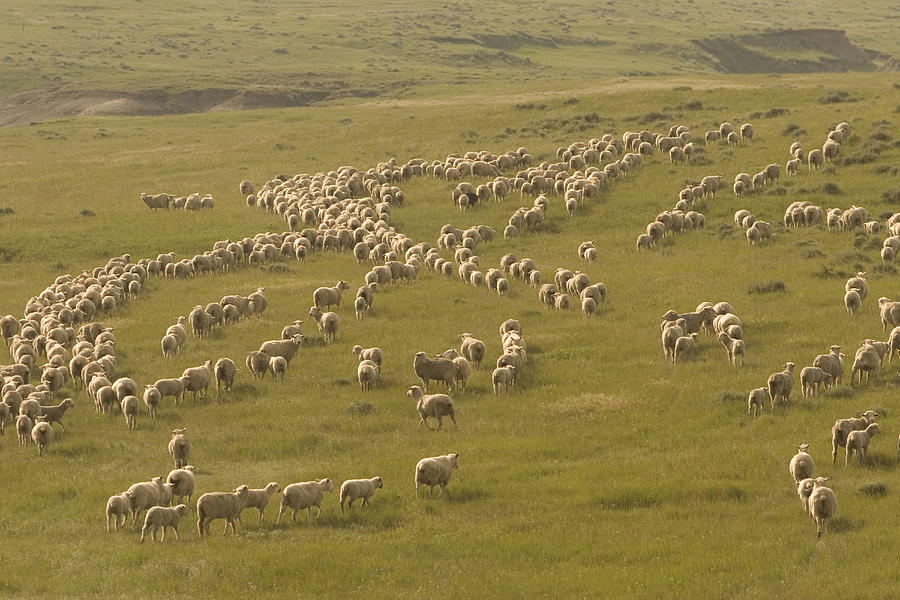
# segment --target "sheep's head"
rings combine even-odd
[[[798,445],[798,450],[801,452],[807,452],[809,445],[808,443],[801,443],[803,444]]]
[[[875,411],[870,410],[865,412],[860,415],[870,424],[874,422],[875,418],[879,414]]]
[[[866,431],[870,437],[882,432],[881,431],[880,426],[874,422],[867,425]]]
[[[375,484],[375,488],[378,489],[383,487],[383,482],[382,478],[380,476],[373,478],[373,483]]]
[[[280,492],[281,488],[277,482],[269,482],[265,488],[265,492],[270,495]]]
[[[814,487],[818,487],[824,485],[825,482],[828,481],[828,477],[818,477],[814,479]]]

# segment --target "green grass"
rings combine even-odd
[[[878,242],[812,228],[782,231],[765,247],[749,248],[740,230],[723,237],[719,231],[741,207],[777,225],[787,203],[807,199],[827,207],[860,204],[877,216],[897,209],[882,192],[898,189],[897,174],[875,174],[880,165],[898,165],[900,150],[891,140],[873,163],[838,164],[823,172],[782,179],[776,188],[738,200],[725,191],[706,203],[707,229],[679,235],[652,252],[634,252],[634,239],[657,214],[673,205],[684,182],[719,173],[725,179],[788,159],[790,123],[809,132],[798,138],[809,148],[820,144],[830,126],[845,119],[855,128],[844,157],[860,155],[873,133],[896,129],[896,89],[890,76],[844,74],[832,76],[710,78],[700,82],[660,78],[629,82],[578,82],[573,89],[530,98],[548,108],[524,107],[514,93],[328,107],[153,118],[82,118],[0,130],[4,176],[0,183],[0,204],[14,211],[0,216],[0,311],[19,315],[26,301],[64,272],[79,273],[127,251],[137,258],[171,250],[188,257],[220,240],[285,229],[278,217],[245,207],[236,188],[240,180],[357,166],[479,149],[501,152],[524,145],[540,160],[553,160],[557,146],[613,132],[686,123],[697,136],[726,119],[738,124],[778,106],[788,113],[752,118],[757,138],[734,149],[709,147],[703,164],[674,167],[657,155],[569,219],[555,195],[543,231],[478,247],[483,265],[494,265],[506,251],[533,258],[547,278],[559,266],[583,270],[609,287],[610,297],[595,319],[540,309],[535,291],[515,281],[508,299],[424,271],[415,283],[378,292],[369,320],[357,322],[345,298],[337,344],[324,346],[307,322],[310,342],[295,359],[284,382],[253,382],[242,369],[233,394],[175,410],[168,401],[154,424],[143,413],[133,434],[119,417],[97,417],[80,391],[63,433],[44,458],[17,446],[11,429],[0,442],[5,493],[0,512],[5,544],[2,592],[12,597],[170,595],[212,597],[251,590],[281,597],[349,595],[455,597],[658,597],[772,598],[862,581],[873,598],[894,593],[880,560],[898,552],[894,415],[900,414],[893,365],[886,365],[880,382],[802,400],[797,383],[793,403],[749,420],[745,394],[790,359],[801,369],[835,342],[851,354],[865,337],[883,338],[874,299],[897,295],[895,275],[879,272]],[[313,255],[305,263],[181,281],[151,280],[139,299],[102,319],[119,337],[119,373],[145,383],[222,355],[238,361],[294,319],[305,317],[314,288],[342,278],[358,287],[366,271],[349,255]],[[210,540],[199,541],[192,518],[182,524],[179,544],[138,546],[135,530],[106,535],[102,511],[108,496],[172,467],[165,447],[172,427],[189,427],[200,492],[330,477],[334,480],[381,475],[386,483],[367,509],[341,516],[336,493],[328,494],[320,521],[273,528],[278,499],[274,498],[262,527],[247,512],[238,538],[223,537],[217,520]],[[458,430],[421,430],[405,390],[414,380],[411,365],[415,351],[438,352],[455,345],[464,330],[486,341],[491,360],[500,352],[497,328],[509,316],[522,321],[530,363],[510,397],[491,395],[488,369],[477,371],[457,405]],[[744,324],[748,363],[734,371],[714,338],[702,335],[694,360],[672,367],[663,360],[657,323],[667,308],[688,311],[704,300],[731,302]],[[435,242],[441,224],[488,224],[499,231],[515,208],[532,202],[513,193],[506,202],[461,214],[449,202],[451,183],[422,178],[402,183],[407,203],[394,211],[394,225],[417,241]],[[169,363],[159,353],[159,338],[176,316],[228,293],[248,293],[262,284],[268,290],[268,312],[187,344]],[[839,498],[839,511],[823,543],[816,544],[813,521],[803,514],[786,466],[799,442],[805,442]],[[873,441],[868,468],[830,468],[828,457],[832,421],[874,407],[881,411],[884,434]],[[419,457],[460,451],[460,466],[443,499],[414,499],[412,473]],[[217,208],[200,214],[148,212],[137,198],[141,192],[213,193]],[[354,343],[384,348],[385,385],[366,395],[355,384]],[[858,316],[848,318],[842,304],[844,274],[868,270],[871,292]],[[593,239],[601,258],[591,265],[578,264],[576,248],[585,239]],[[822,105],[817,98],[838,89],[852,90],[859,103]],[[778,280],[786,292],[748,293],[751,285]],[[375,407],[368,415],[350,409],[363,401]],[[840,195],[821,192],[826,183],[838,185]]]

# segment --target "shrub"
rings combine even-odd
[[[748,294],[758,294],[778,292],[786,292],[787,289],[783,281],[779,280],[771,280],[764,282],[758,282],[748,285]]]

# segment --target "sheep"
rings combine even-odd
[[[827,389],[833,382],[833,376],[821,368],[812,366],[814,367],[804,367],[800,372],[801,389],[803,396],[806,397],[817,395],[820,383]]]
[[[187,428],[172,430],[172,437],[168,444],[168,450],[174,461],[176,469],[180,469],[187,465],[191,451],[191,444],[189,439],[186,434]]]
[[[354,302],[354,307],[356,318],[361,321],[367,317],[368,310],[370,306],[364,297],[357,297]]]
[[[296,355],[305,338],[302,333],[294,334],[290,339],[272,340],[264,341],[261,345],[258,351],[265,354],[269,357],[280,356],[289,364]],[[335,313],[326,313],[330,315]]]
[[[50,424],[42,420],[44,416],[38,416],[36,419],[37,421],[31,431],[31,438],[34,444],[38,446],[39,452],[39,456],[42,456],[44,451],[48,448],[50,444],[54,439],[54,431]]]
[[[151,419],[155,420],[162,397],[161,392],[157,388],[152,385],[146,384],[143,396],[143,400],[148,410]]]
[[[251,508],[256,508],[259,514],[258,519],[258,524],[261,523],[264,517],[264,512],[269,502],[272,495],[281,491],[279,484],[275,482],[271,482],[261,489],[249,489],[247,500],[242,509]],[[237,520],[241,522],[239,511]]]
[[[363,360],[358,364],[357,371],[357,377],[362,391],[366,392],[371,390],[377,382],[379,377],[378,368],[376,364],[369,360]]]
[[[25,446],[29,443],[30,436],[33,426],[33,420],[27,415],[20,414],[16,420],[16,427],[19,444]]]
[[[888,343],[889,347],[888,357],[890,362],[892,362],[892,359],[895,352],[900,351],[900,327],[894,327],[889,335],[889,339]]]
[[[883,331],[885,331],[888,324],[889,324],[893,327],[900,325],[900,302],[891,301],[885,297],[878,298],[878,303],[880,310],[880,316],[883,327]]]
[[[852,289],[847,291],[844,297],[844,303],[848,313],[852,316],[859,310],[861,303],[861,299],[859,293],[855,290]]]
[[[748,416],[754,417],[762,415],[763,405],[767,397],[767,388],[761,387],[750,391],[748,398]]]
[[[133,523],[136,527],[140,512],[146,509],[159,504],[161,491],[163,486],[162,481],[160,477],[154,477],[149,481],[138,482],[132,485],[123,494],[128,498],[129,504],[129,510],[131,514]]]
[[[504,393],[508,394],[510,386],[514,386],[516,377],[515,367],[511,365],[504,366],[495,368],[492,373],[492,386],[494,395],[499,395],[500,391],[500,387],[502,384]]]
[[[673,357],[673,364],[688,358],[694,350],[696,342],[698,338],[698,334],[696,332],[678,338],[675,343],[675,347]]]
[[[855,451],[857,455],[857,463],[860,467],[867,458],[868,448],[872,437],[873,437],[882,431],[877,423],[871,423],[864,429],[851,431],[847,436],[846,443],[845,466],[849,465],[850,456]]]
[[[636,242],[636,250],[650,249],[655,243],[654,239],[648,234],[644,233],[639,235]]]
[[[809,512],[809,503],[808,505],[809,498],[814,488],[814,479],[808,478],[798,482],[797,492],[801,500],[801,504],[803,505],[804,512]]]
[[[236,373],[237,368],[234,362],[230,358],[224,357],[216,361],[214,368],[214,375],[216,382],[216,392],[217,398],[220,394],[222,388],[227,391],[231,391]]]
[[[865,300],[868,294],[869,288],[868,284],[864,277],[865,273],[860,271],[855,277],[851,277],[845,284],[845,291],[848,292],[854,289],[858,294],[861,300]]]
[[[154,506],[149,509],[146,515],[144,524],[142,529],[140,543],[143,543],[147,531],[150,531],[151,541],[155,543],[156,539],[156,532],[162,527],[161,542],[165,540],[166,527],[171,527],[175,536],[177,542],[179,538],[178,533],[178,526],[181,520],[188,512],[188,507],[184,504],[180,504],[174,507]]]
[[[740,356],[741,365],[742,367],[744,362],[745,348],[744,342],[740,339],[732,338],[727,332],[722,332],[718,334],[718,340],[722,343],[726,350],[730,362],[732,366],[737,366],[737,360]]]
[[[268,365],[268,369],[272,374],[273,381],[277,381],[279,379],[283,379],[287,369],[287,361],[282,356],[273,356],[269,358]]]
[[[808,165],[808,169],[810,172],[814,169],[819,170],[817,169],[824,165],[825,159],[824,155],[822,150],[818,149],[814,149],[809,152],[807,157]]]
[[[198,395],[205,397],[212,378],[212,362],[208,360],[201,366],[188,368],[184,370],[180,379],[184,387],[185,392],[189,391],[192,392],[192,401],[196,402]]]
[[[139,401],[135,396],[129,395],[122,399],[120,403],[120,408],[125,419],[126,425],[130,431],[134,431],[136,426],[136,418],[139,412]]]
[[[783,371],[770,375],[767,381],[767,387],[772,408],[774,409],[776,402],[780,398],[787,402],[790,400],[790,395],[793,385],[793,373],[795,365],[793,362],[787,362]]]
[[[815,466],[813,459],[807,452],[809,444],[804,443],[799,445],[797,454],[792,457],[789,466],[790,473],[796,483],[799,483],[801,480],[813,477]]]
[[[870,424],[874,423],[878,413],[874,411],[870,410],[862,413],[861,417],[844,419],[840,419],[835,422],[832,428],[832,464],[835,464],[837,452],[837,448],[846,446],[848,436],[853,431],[866,429]]]
[[[333,491],[333,484],[330,478],[310,481],[290,484],[284,488],[279,513],[276,522],[276,526],[280,525],[281,518],[288,508],[292,508],[292,520],[296,521],[296,511],[306,509],[308,520],[310,518],[312,506],[317,508],[317,520],[321,513],[321,505],[325,493]]]
[[[380,371],[381,366],[383,359],[383,352],[379,347],[364,348],[359,345],[354,345],[351,351],[353,354],[358,356],[358,360],[361,362],[365,360],[369,360],[375,363]]]
[[[255,379],[262,379],[269,368],[270,356],[264,352],[257,351],[253,351],[248,354],[245,363],[248,369]]]
[[[865,343],[857,350],[851,370],[851,384],[855,383],[855,376],[859,372],[859,383],[862,384],[863,371],[866,375],[867,383],[872,375],[877,379],[881,363],[881,357],[878,351],[874,346]]]
[[[477,370],[484,358],[486,353],[486,347],[483,341],[473,337],[471,333],[460,333],[461,343],[460,352]]]
[[[340,306],[342,294],[343,291],[350,289],[349,284],[345,281],[341,280],[333,287],[321,287],[316,289],[313,294],[314,306],[320,309],[332,306]]]
[[[752,125],[748,123],[745,123],[741,125],[739,130],[740,132],[741,139],[747,141],[752,140],[754,133],[754,129]]]
[[[106,529],[109,534],[111,528],[116,531],[124,525],[128,515],[130,505],[128,498],[123,492],[109,497],[106,506]]]
[[[582,311],[586,316],[591,317],[596,313],[597,306],[596,302],[593,298],[589,297],[582,298]]]
[[[340,326],[340,320],[337,314],[333,312],[322,312],[318,307],[314,306],[309,308],[309,314],[317,323],[318,329],[326,343],[335,341],[337,332]]]
[[[819,355],[813,360],[813,366],[818,367],[832,376],[833,385],[840,385],[844,369],[843,358],[844,354],[840,352],[841,346],[833,345],[830,347],[831,353]]]
[[[282,329],[281,336],[281,340],[287,340],[292,339],[294,335],[302,334],[302,328],[303,320],[294,320],[291,324],[286,326]]]
[[[184,384],[179,378],[169,378],[167,379],[159,379],[153,385],[153,387],[160,391],[161,400],[170,396],[174,398],[176,407],[182,398],[184,390]]]
[[[797,174],[802,162],[800,158],[794,158],[786,162],[785,169],[789,176],[793,176]]]
[[[64,426],[61,420],[67,409],[71,408],[75,405],[71,398],[65,398],[60,404],[53,406],[46,406],[42,407],[44,420],[51,425],[55,422],[59,424],[62,429],[65,430]],[[0,426],[0,431],[2,431],[2,426]]]
[[[213,324],[213,318],[205,311],[204,307],[200,305],[196,305],[189,314],[189,321],[191,326],[192,334],[201,339],[207,335],[211,329]]]
[[[186,465],[182,468],[178,468],[171,470],[166,479],[166,484],[170,485],[173,498],[177,496],[177,500],[180,504],[185,498],[189,504],[195,488],[195,478],[193,472],[195,467],[191,465]]]
[[[170,203],[172,202],[173,198],[170,194],[163,193],[152,195],[144,193],[140,193],[140,198],[145,205],[151,210],[163,208],[168,212]]]
[[[348,499],[348,510],[352,510],[352,503],[361,497],[363,506],[370,504],[369,500],[376,490],[383,487],[383,482],[381,476],[368,479],[359,479],[347,480],[342,483],[340,490],[340,503],[342,514],[344,511],[344,502]]]
[[[453,469],[458,468],[458,453],[451,453],[445,455],[423,458],[417,463],[415,471],[415,479],[416,497],[418,498],[420,485],[429,486],[429,496],[433,495],[433,488],[439,484],[440,490],[438,497],[440,497],[451,479]]]
[[[413,385],[408,388],[407,394],[416,404],[416,410],[420,417],[420,427],[423,425],[429,429],[433,429],[427,422],[428,417],[436,418],[438,422],[438,430],[442,429],[442,417],[449,416],[455,427],[459,429],[455,417],[455,409],[453,401],[447,394],[441,394],[425,395],[421,387],[417,385]]]
[[[837,506],[836,496],[831,489],[823,485],[829,478],[819,477],[814,480],[814,486],[808,500],[809,511],[811,515],[815,520],[817,525],[817,539],[821,540],[825,531],[828,519],[832,518],[836,512]]]
[[[127,396],[136,396],[139,390],[137,383],[133,379],[125,377],[119,377],[112,385],[113,390],[116,392],[117,399],[120,401]]]
[[[173,358],[180,348],[176,336],[166,334],[161,341],[161,347],[164,358]]]
[[[451,392],[455,390],[455,382],[457,370],[455,365],[450,359],[442,358],[429,359],[425,352],[417,352],[414,358],[414,370],[417,376],[422,380],[424,390],[428,392],[428,382],[431,380],[442,381],[447,385]]]
[[[211,521],[220,518],[226,519],[225,534],[230,524],[232,533],[236,534],[236,522],[249,497],[249,487],[243,484],[231,492],[209,492],[202,495],[197,502],[198,520],[197,524],[198,532],[201,538],[205,535],[209,535],[209,526]]]

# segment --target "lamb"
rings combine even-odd
[[[834,382],[831,374],[818,367],[806,367],[801,370],[800,376],[802,395],[806,397],[817,395],[820,383],[826,389]]]
[[[340,320],[337,314],[333,312],[323,312],[317,307],[314,306],[309,309],[309,315],[317,322],[319,331],[322,335],[326,343],[330,341],[334,342],[336,338],[336,334],[340,325]]]
[[[129,499],[123,492],[109,497],[106,506],[106,527],[108,534],[112,528],[116,531],[124,525],[127,518],[130,507]]]
[[[875,422],[875,417],[879,415],[877,412],[870,410],[862,413],[861,417],[837,420],[832,428],[832,464],[835,464],[837,452],[837,448],[846,446],[848,436],[853,431],[862,430],[866,429],[869,425]]]
[[[246,485],[242,485],[229,492],[209,492],[202,495],[198,500],[197,504],[198,520],[197,524],[198,532],[201,538],[205,535],[209,535],[209,526],[211,521],[220,518],[226,519],[225,534],[230,524],[232,532],[236,535],[236,527],[235,523],[239,518],[240,514],[247,502],[249,495],[249,489]]]
[[[192,392],[192,401],[196,402],[198,395],[205,397],[212,378],[212,362],[208,360],[201,366],[188,368],[184,370],[180,379],[184,387],[184,391],[188,391]]]
[[[383,482],[381,477],[375,477],[370,479],[356,479],[344,481],[340,489],[340,503],[342,514],[344,511],[344,502],[348,499],[348,510],[352,510],[352,503],[361,497],[363,506],[370,504],[369,500],[376,490],[383,487]]]
[[[419,352],[415,354],[414,363],[414,370],[417,376],[422,380],[424,390],[428,392],[428,383],[430,380],[443,381],[451,391],[455,390],[455,382],[457,370],[455,365],[450,359],[442,358],[429,359],[425,352]]]
[[[291,484],[284,488],[278,517],[276,521],[276,527],[280,524],[281,518],[288,508],[292,509],[292,520],[296,521],[296,511],[306,509],[308,520],[310,516],[312,507],[317,507],[317,520],[321,513],[321,504],[325,493],[333,491],[333,484],[330,478],[316,480]]]
[[[284,327],[281,334],[281,339],[286,340],[292,339],[294,335],[302,334],[302,328],[303,320],[294,320],[291,324]]]
[[[30,435],[33,428],[33,421],[29,416],[20,414],[16,420],[16,427],[19,444],[25,446],[29,443]]]
[[[191,451],[191,444],[189,439],[186,434],[187,428],[177,429],[172,430],[172,437],[168,445],[168,450],[174,461],[176,469],[180,469],[187,465]]]
[[[809,503],[808,505],[809,498],[814,488],[814,479],[809,478],[799,481],[797,491],[805,512],[809,513]]]
[[[341,302],[342,292],[351,288],[346,281],[341,280],[333,287],[321,287],[316,289],[313,294],[314,306],[320,309],[334,305],[339,306]]]
[[[857,455],[857,463],[860,467],[866,459],[869,445],[872,437],[873,437],[882,431],[877,423],[872,423],[862,430],[852,430],[847,436],[846,443],[845,466],[849,465],[850,456],[855,451]]]
[[[174,336],[166,334],[161,341],[161,347],[164,358],[173,358],[177,353],[180,347],[177,340]]]
[[[148,410],[151,419],[155,420],[162,397],[161,392],[155,387],[149,384],[145,386],[145,390],[143,396],[143,400]]]
[[[54,431],[51,425],[43,420],[44,416],[39,416],[35,418],[37,421],[31,431],[31,438],[34,444],[38,446],[39,452],[39,456],[42,456],[44,451],[48,448],[50,444],[54,439]]]
[[[737,366],[737,359],[740,357],[742,367],[744,362],[745,347],[744,340],[732,338],[727,332],[720,332],[717,339],[722,343],[726,350],[730,362],[733,366]]]
[[[772,408],[774,407],[779,397],[787,403],[790,399],[790,395],[793,385],[793,373],[795,365],[792,361],[785,364],[785,370],[774,374],[770,375],[767,381],[767,386]]]
[[[279,356],[283,357],[288,364],[297,354],[300,346],[305,338],[302,333],[293,335],[291,339],[285,340],[269,340],[262,343],[258,352],[265,353],[268,357]]]
[[[247,500],[242,509],[251,508],[256,508],[259,514],[258,521],[259,525],[264,517],[264,512],[269,502],[272,495],[281,491],[279,484],[275,482],[271,482],[261,489],[249,489]],[[237,521],[241,521],[239,515]]]
[[[458,356],[451,359],[456,367],[456,371],[455,380],[458,388],[465,391],[468,378],[471,374],[471,366],[468,360],[462,356]]]
[[[168,379],[159,379],[152,385],[160,392],[161,400],[170,396],[174,398],[176,407],[181,400],[184,390],[184,384],[179,378],[170,378]]]
[[[792,457],[789,466],[789,470],[796,483],[799,483],[801,480],[813,477],[815,466],[813,459],[807,452],[809,444],[804,443],[799,445],[797,454]]]
[[[429,495],[433,495],[433,488],[439,484],[440,490],[438,497],[440,497],[451,479],[453,469],[458,468],[458,453],[450,453],[450,454],[432,457],[423,458],[416,464],[415,477],[416,497],[418,498],[420,485],[429,486]]]
[[[502,384],[504,393],[508,394],[510,386],[514,386],[516,377],[515,367],[511,365],[504,366],[495,368],[492,373],[492,387],[495,395],[499,395],[500,391],[500,387]]]
[[[748,415],[752,417],[759,416],[762,412],[764,403],[767,398],[767,387],[760,387],[750,391],[748,398]]]
[[[133,523],[136,525],[140,512],[146,509],[159,504],[161,492],[163,485],[160,477],[153,477],[150,481],[146,481],[133,484],[124,493],[129,502],[129,510],[131,514]]]
[[[179,539],[178,532],[178,526],[181,520],[188,512],[188,507],[184,504],[180,504],[174,507],[155,506],[150,508],[146,515],[144,524],[142,529],[140,543],[143,543],[147,531],[150,531],[151,541],[155,543],[157,531],[162,528],[161,542],[165,540],[166,527],[171,527],[174,533],[176,541]]]
[[[357,377],[362,390],[363,392],[370,391],[374,387],[378,380],[379,374],[377,366],[373,361],[368,360],[364,360],[358,364],[357,373]]]
[[[44,420],[51,425],[55,422],[60,424],[60,426],[64,431],[65,429],[61,420],[67,410],[75,405],[71,398],[65,398],[60,404],[53,406],[46,406],[42,407]],[[2,431],[2,426],[0,426],[0,431]]]
[[[835,385],[840,385],[844,369],[843,358],[844,354],[840,352],[841,346],[833,345],[830,347],[831,353],[827,354],[818,355],[813,362],[813,366],[821,368],[825,372],[830,374]]]
[[[432,417],[438,420],[438,430],[442,429],[442,417],[449,416],[457,429],[458,427],[455,417],[455,409],[453,401],[447,394],[441,394],[425,395],[421,387],[417,385],[413,385],[409,387],[407,394],[416,404],[416,409],[421,419],[420,426],[425,425],[428,429],[432,429],[427,422],[427,417]]]
[[[134,431],[136,426],[136,418],[139,412],[139,402],[136,396],[130,395],[122,399],[120,403],[120,408],[126,422],[126,425],[130,431]]]
[[[836,496],[831,489],[823,485],[827,478],[823,477],[819,477],[814,480],[814,486],[808,500],[809,511],[811,515],[815,520],[817,525],[817,539],[821,540],[825,531],[828,519],[832,518],[836,512],[837,506]]]
[[[195,478],[193,472],[195,467],[191,465],[185,465],[184,467],[170,471],[166,479],[166,484],[170,485],[173,497],[177,497],[179,503],[186,499],[189,504],[195,488]]]
[[[279,379],[283,379],[286,373],[287,367],[287,361],[282,356],[273,356],[269,357],[268,368],[272,375],[273,381],[277,381]]]
[[[692,353],[695,347],[698,337],[698,333],[692,333],[687,336],[683,336],[678,338],[675,343],[675,348],[673,356],[673,363],[676,363],[689,357]]]
[[[850,315],[854,315],[859,309],[861,304],[861,299],[859,294],[856,290],[852,290],[847,291],[844,297],[844,303],[847,310]]]

